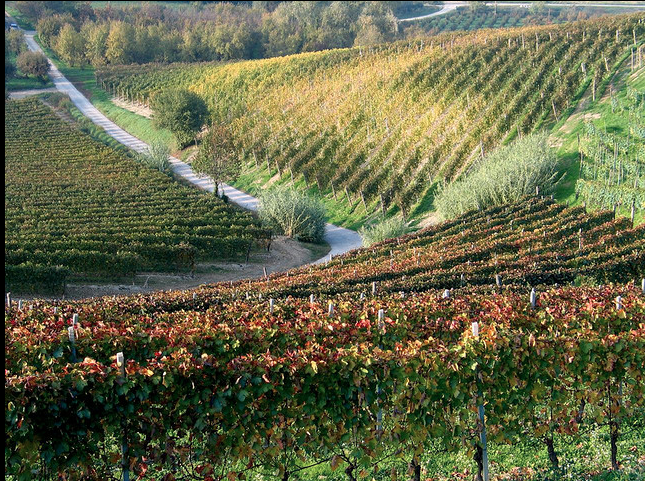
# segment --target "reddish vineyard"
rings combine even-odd
[[[286,479],[313,463],[342,466],[350,480],[357,480],[395,454],[409,462],[426,449],[478,449],[477,404],[484,402],[489,440],[511,443],[521,437],[548,442],[555,433],[575,439],[588,429],[609,424],[614,448],[626,420],[642,417],[645,400],[645,300],[640,285],[546,288],[546,284],[570,282],[576,276],[619,281],[643,277],[643,228],[633,229],[606,213],[590,215],[535,198],[517,206],[476,212],[407,237],[342,256],[321,267],[304,268],[262,280],[204,287],[197,290],[67,303],[36,302],[18,309],[14,302],[5,313],[6,470],[21,479],[48,479],[63,471],[70,478],[116,479],[120,474],[120,445],[127,445],[128,467],[144,479],[159,479],[170,470],[180,479],[245,479],[265,469]],[[529,303],[529,285],[539,286],[535,308]],[[121,373],[115,358],[118,351],[125,355],[125,374]],[[472,335],[472,322],[478,322],[479,338]],[[454,287],[447,298],[443,289]]]

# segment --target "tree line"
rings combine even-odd
[[[326,49],[376,44],[403,38],[396,16],[420,7],[423,2],[384,2],[368,1],[340,2],[317,2],[191,2],[183,8],[174,8],[151,2],[128,6],[97,8],[83,2],[15,2],[23,15],[34,20],[41,41],[69,63],[76,66],[160,62],[220,61],[272,57]]]

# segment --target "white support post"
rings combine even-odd
[[[71,345],[72,361],[74,364],[77,360],[76,358],[75,339],[76,339],[75,332],[75,328],[76,324],[73,325],[68,327],[68,337]]]
[[[122,457],[122,461],[123,481],[129,481],[129,464],[127,458],[128,445],[127,444],[127,426],[126,422],[125,417],[123,417],[121,423],[123,431],[122,446],[121,445]],[[126,375],[125,366],[125,361],[123,352],[117,352],[116,359],[117,365],[124,380]]]

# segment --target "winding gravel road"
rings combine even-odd
[[[94,123],[102,128],[120,143],[140,153],[146,152],[149,146],[145,143],[117,126],[92,105],[90,101],[67,79],[63,76],[50,59],[48,59],[50,66],[49,75],[57,90],[67,94],[75,106]],[[314,264],[325,262],[329,257],[338,255],[362,246],[362,240],[357,232],[328,223],[325,230],[325,240],[331,247],[331,251],[324,257],[314,262]],[[197,175],[189,165],[170,155],[170,163],[174,172],[200,188],[210,192],[214,191],[214,183],[210,177]],[[228,197],[230,201],[244,208],[254,211],[258,209],[258,199],[231,186],[224,184],[223,191]],[[43,51],[34,39],[35,31],[24,31],[28,48],[32,51]]]

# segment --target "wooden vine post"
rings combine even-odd
[[[481,383],[482,378],[478,368],[476,374],[478,387],[477,398],[482,401],[478,404],[478,414],[480,425],[480,438],[481,446],[477,446],[477,451],[475,455],[475,458],[478,463],[478,467],[479,471],[477,479],[481,479],[483,481],[489,481],[488,457],[487,446],[485,420],[485,413],[482,396]],[[472,322],[472,331],[473,335],[477,340],[479,337],[479,327],[477,322]]]
[[[385,327],[384,320],[385,317],[383,309],[379,309],[377,316],[377,324],[380,334],[383,335],[385,331]],[[382,420],[383,422],[383,412],[381,407],[377,413],[377,431],[380,438],[383,431]],[[379,403],[378,397],[379,399],[381,392],[380,386],[377,385],[377,403]],[[382,349],[382,345],[379,345],[379,348]]]

